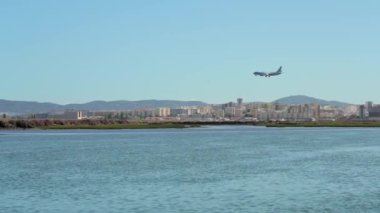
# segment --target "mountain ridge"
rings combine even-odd
[[[0,112],[3,113],[21,114],[34,113],[41,113],[63,111],[67,109],[79,110],[104,111],[131,110],[145,108],[149,108],[170,107],[174,108],[184,106],[204,106],[208,104],[200,101],[188,101],[166,100],[151,100],[129,101],[124,100],[114,101],[102,101],[98,100],[85,103],[81,104],[58,104],[46,102],[24,101],[12,101],[0,99]]]
[[[167,100],[158,100],[154,99],[133,101],[123,100],[109,101],[97,100],[80,104],[76,103],[70,104],[59,104],[48,102],[24,101],[15,101],[0,99],[0,113],[18,114],[37,113],[56,112],[63,111],[67,109],[80,110],[103,111],[111,111],[132,110],[146,108],[154,108],[165,107],[176,108],[184,106],[204,106],[208,104],[200,101],[189,101]],[[288,105],[297,104],[305,104],[316,103],[322,105],[334,105],[340,107],[348,106],[353,104],[336,101],[328,101],[303,95],[295,95],[293,96],[289,96],[275,100],[271,103],[290,104]]]
[[[271,103],[275,103],[286,104],[292,105],[303,104],[309,104],[316,103],[320,105],[331,105],[341,107],[345,107],[351,105],[355,105],[353,104],[337,101],[332,101],[320,99],[304,95],[292,95],[294,96],[289,96],[282,98],[276,100]]]

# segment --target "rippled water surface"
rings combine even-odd
[[[301,128],[297,129],[289,128],[274,129],[253,127],[206,127],[193,129],[129,130],[87,131],[83,130],[57,131],[0,131],[0,212],[380,212],[380,129]]]

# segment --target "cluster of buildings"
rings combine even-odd
[[[364,105],[360,105],[359,108],[359,115],[360,119],[365,120],[369,120],[380,121],[380,104],[373,104],[373,102],[369,101]]]
[[[352,105],[344,107],[340,107],[328,105],[310,104],[291,105],[276,103],[244,103],[240,97],[236,102],[231,102],[223,104],[199,106],[187,106],[176,108],[172,108],[164,107],[152,109],[142,109],[118,111],[87,111],[69,110],[59,113],[47,113],[28,115],[28,119],[65,119],[70,120],[93,119],[116,119],[134,121],[323,121],[346,120],[380,120],[380,105],[376,105],[369,101],[364,105]]]

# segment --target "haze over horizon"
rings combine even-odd
[[[308,2],[297,0],[283,2],[245,1],[173,1],[76,1],[58,1],[38,0],[21,2],[3,1],[0,10],[0,71],[3,77],[0,86],[0,99],[60,103],[58,104],[83,103],[96,100],[142,100],[151,99],[164,100],[203,101],[209,103],[222,103],[232,101],[239,97],[247,101],[272,101],[289,95],[305,95],[317,98],[359,104],[369,100],[380,103],[378,80],[380,76],[378,61],[380,54],[380,44],[377,40],[380,36],[380,2],[371,0],[359,1],[326,1]],[[274,71],[282,64],[284,75],[271,78],[261,78],[253,76],[253,71]]]
[[[227,102],[214,103],[201,100],[194,100],[164,99],[149,99],[129,100],[125,99],[111,100],[92,100],[85,102],[77,102],[61,103],[50,101],[46,101],[24,100],[18,100],[4,99],[0,99],[0,101],[23,102],[30,102],[45,103],[49,103],[62,105],[79,104],[83,104],[95,102],[109,102],[128,101],[132,102],[147,101],[172,101],[193,102],[191,101],[197,102],[197,101],[206,103],[207,104],[224,104],[230,102],[237,102],[237,97],[236,99],[225,101]],[[322,99],[317,97],[313,97],[305,95],[291,95],[289,96],[276,98],[276,99],[266,101],[258,100],[247,100],[243,99],[244,103],[263,102],[263,103],[268,102],[266,103],[274,102],[281,99],[303,98],[306,99],[319,99],[317,100],[327,101],[340,102],[348,104],[364,104],[362,103],[351,103],[338,100],[332,100]],[[304,102],[307,103],[311,103],[309,102]]]

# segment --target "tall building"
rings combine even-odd
[[[249,112],[250,110],[250,114],[252,117],[257,119],[259,116],[259,106],[256,104],[252,104],[250,107]]]
[[[365,117],[365,105],[360,105],[359,108],[359,113],[360,119],[364,119]]]
[[[237,104],[238,106],[242,106],[243,104],[243,99],[242,98],[238,98],[237,100]]]
[[[320,105],[318,104],[312,104],[312,107],[313,117],[315,120],[319,120],[320,118]]]
[[[366,106],[367,110],[369,110],[373,108],[373,102],[369,101],[367,103],[366,101]]]

